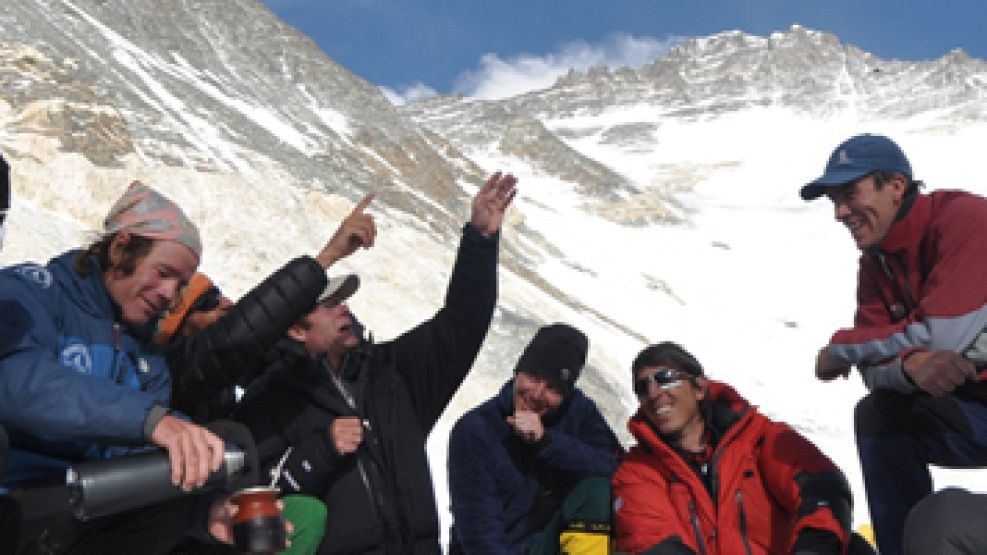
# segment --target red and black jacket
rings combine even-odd
[[[829,539],[836,553],[846,553],[852,500],[849,486],[841,471],[809,441],[784,424],[770,421],[726,384],[710,381],[706,423],[713,423],[720,433],[708,468],[708,486],[671,446],[664,442],[640,412],[630,419],[629,430],[639,442],[622,460],[613,478],[616,549],[633,553],[663,553],[717,555],[789,554],[804,542]]]

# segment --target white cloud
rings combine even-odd
[[[398,106],[421,99],[437,95],[436,91],[430,87],[420,82],[406,87],[400,92],[385,86],[380,86],[379,88],[393,105]]]
[[[457,77],[453,86],[454,92],[480,99],[500,99],[551,86],[558,78],[572,69],[584,71],[593,66],[605,66],[613,68],[624,66],[637,68],[665,54],[669,49],[682,41],[681,37],[669,37],[662,40],[649,37],[636,37],[624,34],[613,34],[601,45],[592,45],[582,41],[571,42],[558,51],[540,56],[523,54],[504,60],[495,54],[483,54],[478,69],[466,71]]]

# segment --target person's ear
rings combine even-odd
[[[896,204],[900,204],[902,201],[908,186],[908,179],[902,174],[898,172],[894,173],[886,186],[892,187],[892,190]]]
[[[127,232],[118,232],[111,241],[109,248],[109,254],[110,266],[114,268],[120,266],[125,257],[126,248],[129,243],[131,238],[131,234]]]
[[[694,377],[694,383],[697,390],[697,394],[696,396],[698,400],[702,400],[706,398],[708,390],[708,381],[705,377],[701,376]]]
[[[287,329],[287,334],[289,338],[298,342],[304,344],[307,336],[307,330],[303,325],[299,324],[294,324]]]

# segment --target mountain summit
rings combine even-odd
[[[730,382],[767,413],[796,425],[846,469],[858,495],[857,521],[867,519],[852,440],[852,405],[864,392],[858,378],[823,386],[812,377],[814,355],[832,331],[852,321],[856,253],[825,202],[802,203],[797,187],[818,175],[833,146],[854,133],[873,132],[892,135],[911,157],[916,176],[932,186],[987,191],[987,182],[973,166],[987,137],[987,63],[956,50],[930,61],[882,60],[823,32],[796,26],[763,38],[733,31],[685,41],[641,69],[601,67],[570,72],[548,88],[493,102],[445,95],[393,107],[378,88],[343,68],[255,0],[190,0],[183,2],[79,0],[7,0],[0,5],[0,148],[12,166],[13,197],[2,261],[42,260],[84,241],[129,181],[140,178],[177,200],[202,229],[205,248],[202,269],[235,298],[293,255],[316,252],[359,198],[371,190],[379,193],[370,208],[379,226],[378,244],[342,263],[338,271],[358,272],[364,284],[350,304],[378,338],[393,337],[431,314],[440,304],[469,198],[488,173],[501,168],[520,177],[519,194],[503,230],[499,306],[487,341],[471,375],[433,434],[429,448],[443,509],[445,439],[450,425],[464,410],[495,394],[535,329],[550,322],[570,322],[590,337],[590,356],[580,384],[626,441],[626,417],[637,408],[628,378],[631,359],[648,342],[675,339],[697,355],[712,377]]]

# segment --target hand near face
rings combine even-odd
[[[816,361],[815,373],[817,378],[822,381],[831,381],[838,377],[848,378],[850,371],[850,366],[835,360],[829,355],[826,347],[823,347],[818,353]]]
[[[514,415],[508,416],[506,419],[507,423],[511,426],[516,434],[523,440],[528,443],[536,443],[544,436],[544,428],[540,417],[537,413],[528,411],[516,411]]]
[[[363,430],[360,418],[356,417],[338,417],[332,421],[330,431],[334,447],[340,455],[345,455],[356,452],[362,440]]]
[[[472,203],[472,212],[470,224],[483,235],[488,238],[494,235],[501,227],[506,210],[516,195],[517,178],[510,174],[504,175],[497,171],[488,179],[475,196]]]
[[[375,193],[370,193],[363,198],[343,221],[319,254],[316,256],[316,260],[326,269],[337,261],[350,255],[359,248],[370,248],[375,244],[376,228],[373,216],[364,212],[375,197]]]

